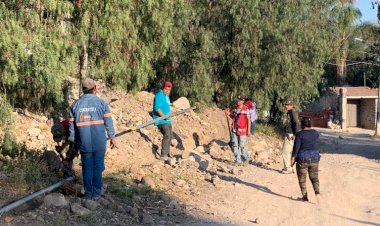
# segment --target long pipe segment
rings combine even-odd
[[[187,112],[192,110],[196,108],[197,107],[191,107],[186,109],[174,112],[168,115],[163,116],[150,121],[145,122],[139,125],[130,127],[128,130],[119,133],[114,137],[118,137],[127,133],[143,128],[153,124],[161,120],[176,116]]]
[[[0,212],[0,216],[5,213],[33,199],[41,195],[52,191],[62,186],[64,182],[64,180],[63,180],[61,181],[56,183],[50,186],[39,191],[24,197],[20,199],[2,207],[1,206]],[[74,180],[75,177],[73,176],[66,179],[65,178],[66,181],[70,181]]]

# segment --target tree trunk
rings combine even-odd
[[[346,64],[345,60],[341,59],[338,64],[337,67],[337,85],[340,86],[344,86],[346,83]]]
[[[37,11],[41,21],[42,18],[41,15],[41,0],[37,0],[36,5],[37,3]]]

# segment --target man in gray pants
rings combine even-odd
[[[285,136],[282,151],[282,155],[284,164],[284,168],[282,169],[282,173],[287,174],[294,173],[294,171],[291,165],[291,160],[295,137],[296,133],[300,131],[300,124],[298,118],[298,114],[296,110],[295,111],[293,103],[291,100],[287,100],[285,104],[285,107],[287,111],[287,120],[285,128]]]

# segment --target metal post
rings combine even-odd
[[[377,110],[376,125],[376,131],[375,135],[378,136],[380,136],[380,124],[379,126],[380,122],[380,80],[379,78],[378,87],[378,91],[377,106]]]

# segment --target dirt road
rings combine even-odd
[[[325,131],[321,131],[320,147],[322,151],[322,157],[320,165],[320,183],[322,198],[321,204],[317,204],[309,182],[308,187],[310,202],[306,203],[295,200],[300,194],[296,175],[282,175],[276,170],[281,169],[281,165],[276,165],[266,169],[250,165],[239,168],[244,171],[238,175],[220,173],[219,177],[223,180],[223,185],[210,190],[193,200],[192,204],[194,208],[199,207],[197,212],[205,213],[186,225],[206,224],[205,218],[208,225],[255,225],[256,221],[261,225],[380,225],[380,142],[362,134],[333,134]]]

